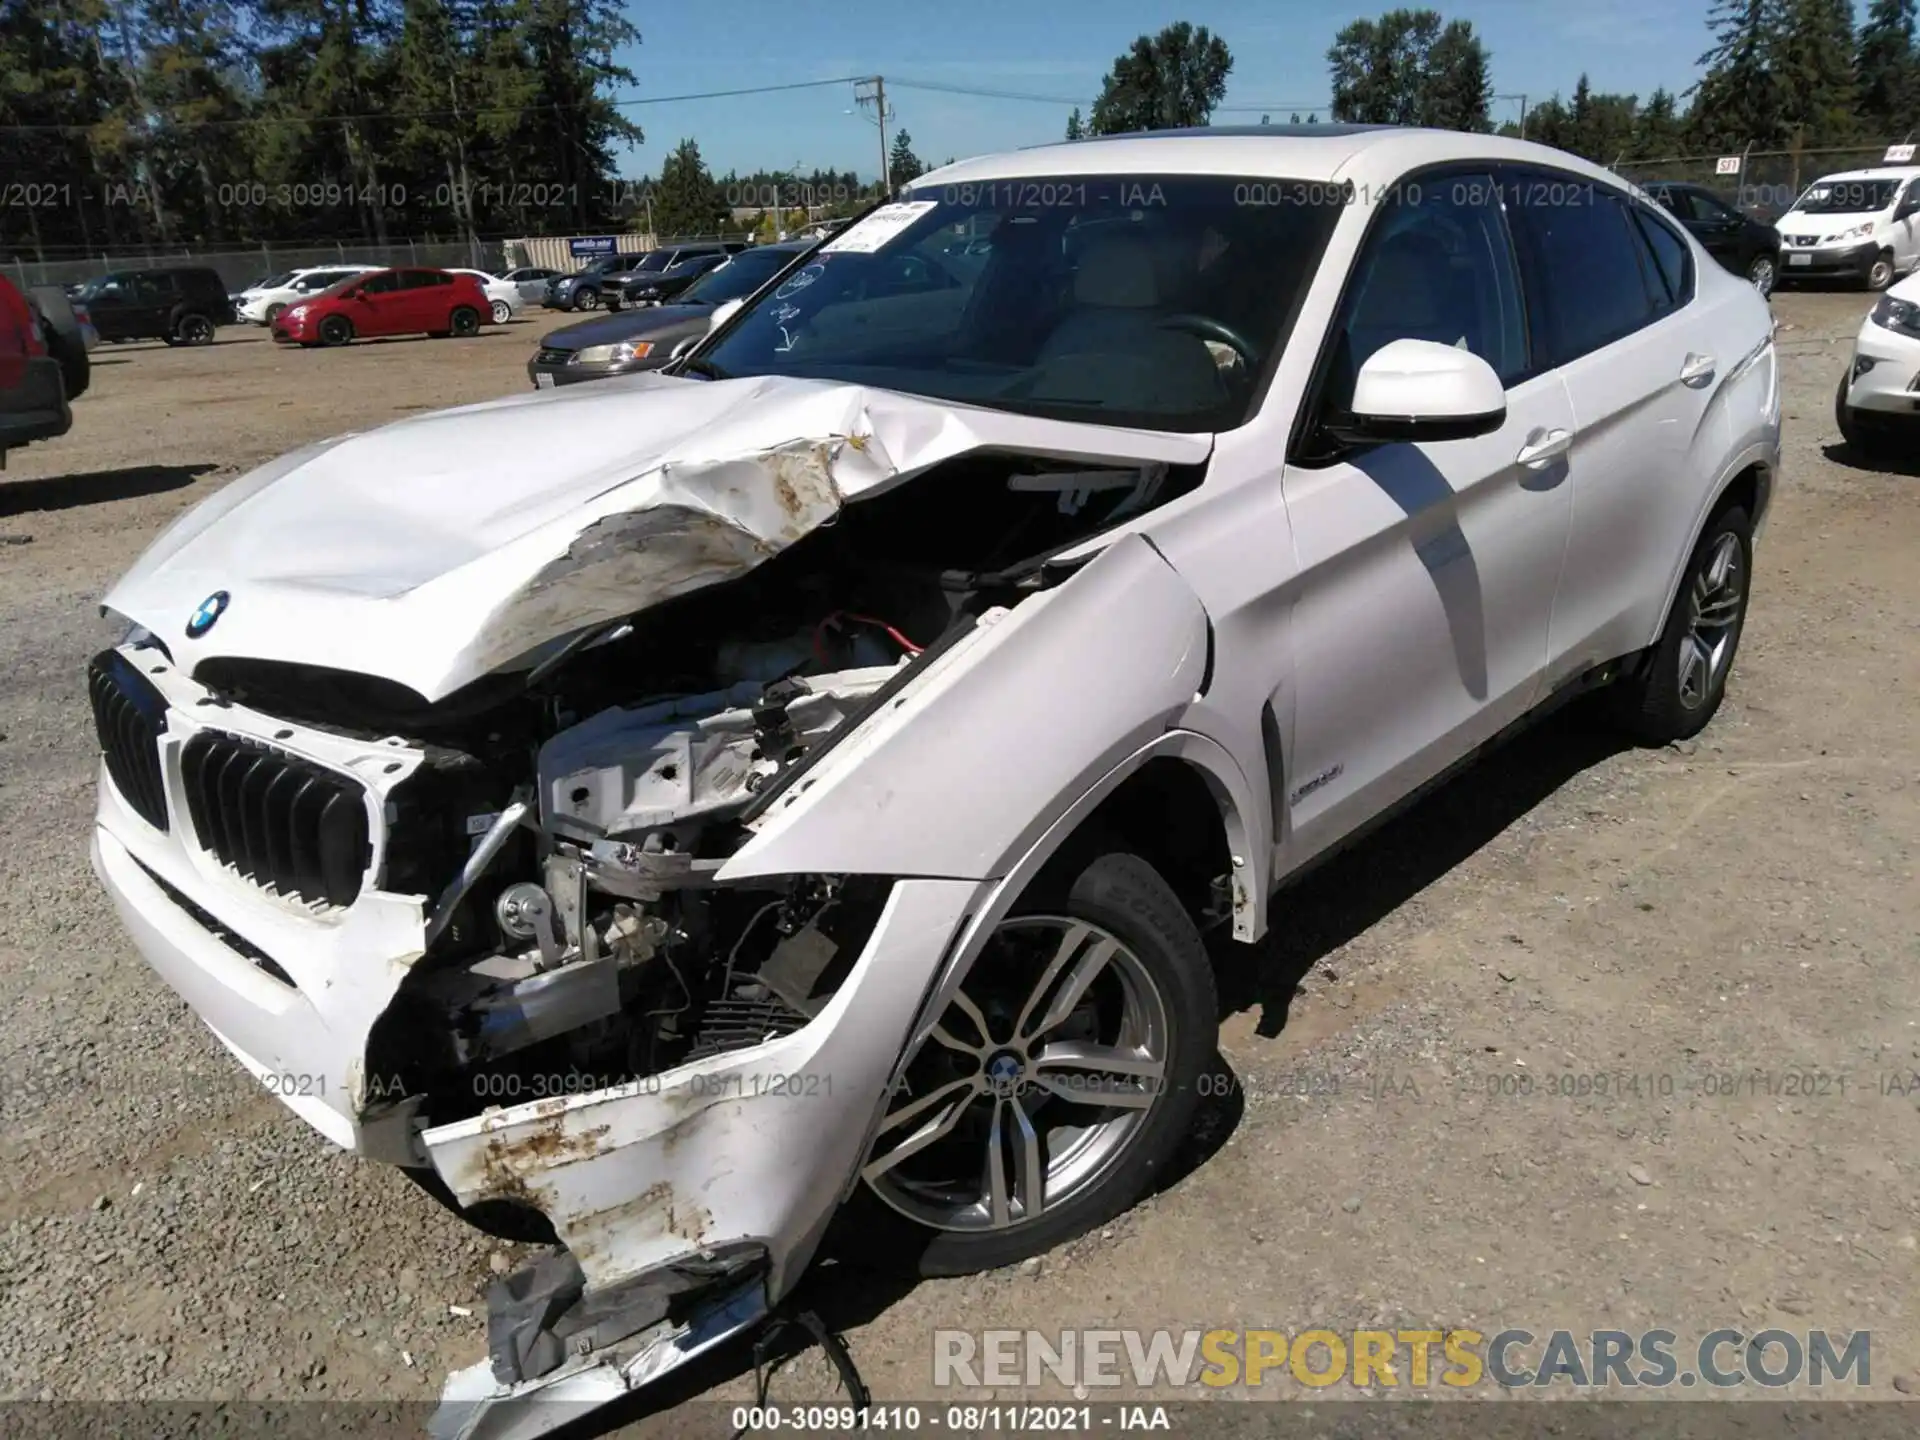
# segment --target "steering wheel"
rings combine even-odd
[[[1211,317],[1191,312],[1172,315],[1158,322],[1161,327],[1190,333],[1226,344],[1239,356],[1247,372],[1251,373],[1255,368],[1257,352],[1256,347],[1236,330]]]

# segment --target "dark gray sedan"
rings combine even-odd
[[[537,389],[661,368],[706,332],[715,308],[731,300],[745,299],[811,247],[813,242],[790,242],[746,250],[695,282],[671,304],[651,306],[595,317],[546,334],[527,368],[531,380]]]

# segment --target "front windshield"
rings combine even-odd
[[[248,288],[259,290],[282,287],[292,281],[297,272],[291,271],[277,273],[266,278],[255,282]]]
[[[1071,419],[1176,431],[1230,429],[1246,420],[1346,197],[1334,184],[1213,176],[1087,175],[920,186],[844,230],[745,314],[703,359],[705,374],[799,376],[875,385],[941,399]]]
[[[747,251],[715,268],[689,286],[682,297],[684,303],[717,305],[750,295],[794,259],[799,251]]]
[[[1803,214],[1840,214],[1873,213],[1886,210],[1891,204],[1899,182],[1895,180],[1858,179],[1815,182],[1794,209]]]
[[[636,273],[653,273],[666,269],[671,253],[663,251],[657,251],[644,256],[634,268]]]

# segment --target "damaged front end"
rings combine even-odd
[[[147,629],[96,661],[91,683],[104,759],[94,861],[140,949],[244,1063],[336,1143],[399,1166],[475,1225],[507,1236],[557,1241],[557,1252],[495,1286],[488,1361],[449,1383],[447,1425],[485,1434],[492,1403],[534,1395],[593,1404],[633,1388],[752,1321],[791,1289],[856,1176],[915,1020],[990,871],[843,864],[769,874],[729,863],[790,821],[818,766],[851,736],[893,724],[906,697],[960,671],[999,622],[1061,590],[1103,532],[1197,485],[1208,441],[983,414],[970,433],[949,408],[806,384],[800,400],[854,416],[836,432],[699,464],[667,451],[620,495],[593,484],[569,528],[533,506],[487,601],[476,590],[478,528],[440,558],[402,560],[391,541],[367,542],[360,569],[320,553],[300,577],[283,564],[258,588],[298,632],[276,653],[261,620],[192,637],[158,622],[243,547],[220,530],[268,523],[280,477],[225,501],[227,520],[190,516],[108,600]],[[334,622],[421,631],[460,604],[474,612],[417,664],[375,632],[345,640],[315,623],[322,592],[343,598]],[[656,401],[689,391],[711,412],[715,386],[660,381]],[[1192,657],[1191,621],[1168,621],[1169,645]],[[230,579],[233,619],[247,614],[253,591]],[[313,496],[297,488],[279,523],[295,523]],[[903,830],[942,826],[942,814],[901,814]],[[352,441],[322,455],[350,466]],[[1149,656],[1156,684],[1175,671]]]

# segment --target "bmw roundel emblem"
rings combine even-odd
[[[185,632],[188,638],[197,639],[209,631],[228,607],[230,600],[229,592],[222,590],[209,595],[195,610],[187,623]]]

